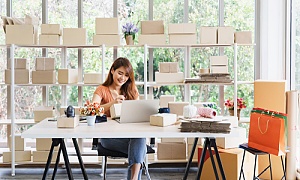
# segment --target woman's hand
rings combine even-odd
[[[123,100],[125,100],[125,96],[123,95],[119,95],[115,98],[114,102],[117,103],[122,103]]]
[[[119,95],[117,91],[115,90],[111,90],[111,93],[113,97],[116,97],[113,102],[114,104],[118,103],[122,103],[123,100],[125,100],[125,96],[123,95]]]

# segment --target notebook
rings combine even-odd
[[[130,123],[149,122],[150,120],[150,115],[152,115],[158,113],[159,105],[159,100],[125,100],[127,101],[123,101],[121,107],[121,113],[120,118],[116,118],[114,119],[120,123]]]

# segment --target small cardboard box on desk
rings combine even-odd
[[[177,119],[177,115],[175,114],[166,113],[162,113],[160,114],[155,114],[150,116],[150,125],[156,126],[160,126],[162,127],[172,125],[176,123]]]
[[[74,115],[76,116],[74,117],[61,116],[57,118],[57,127],[60,128],[74,128],[78,126],[79,122],[79,117],[78,115]]]

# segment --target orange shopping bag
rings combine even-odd
[[[284,119],[281,115],[277,114],[277,115],[266,113],[258,113],[257,111],[253,110],[251,112],[250,121],[250,125],[248,142],[248,146],[265,152],[279,156],[285,154],[285,134]]]

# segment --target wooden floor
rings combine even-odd
[[[0,168],[0,179],[18,180],[22,179],[23,180],[38,180],[42,179],[44,169],[40,167],[24,167],[20,168],[16,168],[16,173],[15,177],[11,176],[11,168]],[[152,180],[178,180],[182,179],[183,175],[184,175],[185,167],[152,167],[154,168],[149,167],[149,172]],[[119,168],[113,167],[115,168],[108,168],[107,173],[107,180],[119,180],[126,179],[127,175],[127,168]],[[104,179],[100,175],[101,171],[101,167],[98,168],[94,167],[87,167],[86,170],[89,179],[94,180],[99,180]],[[68,179],[67,172],[66,174],[66,169],[60,168],[59,167],[55,180],[64,180]],[[77,180],[84,179],[81,173],[81,169],[76,167],[77,168],[72,168],[73,177]],[[189,174],[188,179],[195,179],[197,171],[197,167],[192,167]],[[48,173],[47,179],[51,179],[52,174],[52,169],[50,169]],[[147,179],[145,175],[143,175],[141,180],[145,180]]]

